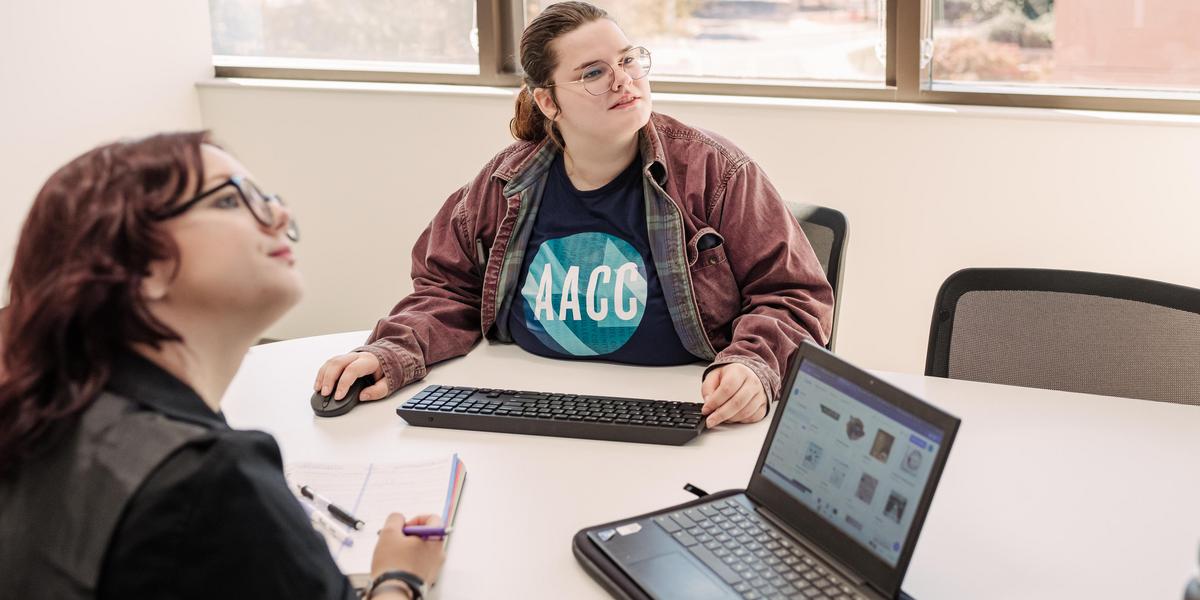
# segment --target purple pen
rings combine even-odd
[[[444,537],[453,531],[453,527],[441,527],[413,525],[403,527],[403,533],[407,536],[419,536],[423,538],[436,537]]]

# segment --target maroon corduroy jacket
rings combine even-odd
[[[833,293],[808,241],[761,168],[728,140],[655,112],[640,134],[648,231],[653,257],[674,326],[685,349],[715,366],[736,362],[746,365],[759,377],[770,400],[776,398],[789,357],[805,338],[825,345],[832,325]],[[429,365],[467,353],[483,336],[510,342],[503,314],[514,293],[525,248],[550,165],[559,149],[545,142],[517,142],[500,152],[466,185],[451,195],[415,244],[412,254],[413,292],[398,303],[375,327],[366,345],[358,349],[378,356],[391,392],[425,376]]]

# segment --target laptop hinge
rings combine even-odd
[[[886,594],[858,575],[843,564],[809,541],[797,531],[757,502],[755,502],[756,510],[765,517],[774,525],[785,532],[809,552],[818,558],[840,575],[857,587],[866,586],[881,597],[888,598]]]

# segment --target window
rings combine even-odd
[[[1093,91],[1108,90],[1115,94],[1132,91],[1200,92],[1200,3],[1195,0],[937,0],[932,7],[932,63],[928,71],[933,84],[973,82],[1023,86],[1031,89],[1076,88]]]
[[[884,83],[885,39],[884,14],[886,3],[881,0],[710,0],[702,2],[691,0],[598,0],[593,3],[609,12],[634,42],[653,51],[655,75],[669,77],[777,80],[812,80]],[[526,23],[555,0],[526,0]]]
[[[1200,113],[1200,0],[594,0],[619,22],[633,41],[653,51],[655,90],[673,92],[1169,112]],[[515,56],[522,28],[555,0],[209,0],[217,76],[519,86]]]
[[[258,59],[261,64],[308,66],[312,68],[356,68],[479,73],[478,42],[475,24],[475,0],[210,0],[213,50],[219,61],[246,64],[237,58]]]

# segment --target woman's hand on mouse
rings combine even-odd
[[[358,378],[369,375],[374,375],[375,383],[363,389],[359,396],[359,401],[369,401],[381,399],[388,394],[387,383],[378,358],[368,352],[352,352],[330,358],[321,366],[314,383],[314,390],[327,397],[334,390],[334,400],[341,400],[346,394],[350,387]]]

